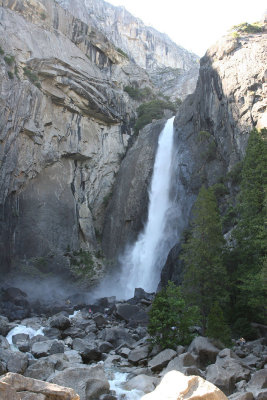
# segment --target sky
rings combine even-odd
[[[266,9],[266,0],[162,0],[105,0],[116,6],[123,6],[136,17],[140,18],[145,24],[153,27],[161,32],[165,33],[176,43],[200,56],[203,56],[208,47],[214,43],[230,29],[234,25],[244,22],[253,22],[261,20]]]

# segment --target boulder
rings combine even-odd
[[[62,331],[61,335],[63,339],[69,336],[72,338],[83,338],[86,334],[85,330],[80,328],[81,327],[76,326],[72,326],[66,329],[67,330]]]
[[[6,383],[2,382],[0,382],[0,399],[3,400],[21,400],[21,397],[17,394],[15,389],[10,385]]]
[[[135,348],[136,349],[130,351],[128,357],[128,361],[134,364],[137,364],[147,359],[149,352],[149,345],[142,345],[144,346],[139,346]]]
[[[109,328],[105,328],[102,339],[106,340],[105,341],[109,342],[116,348],[123,344],[130,346],[134,343],[135,343],[135,341],[129,333],[129,331],[127,328],[119,327],[113,327]]]
[[[31,350],[33,355],[37,358],[45,357],[49,355],[61,353],[64,353],[64,344],[61,342],[55,339],[56,340],[50,340],[39,342],[34,343]]]
[[[45,357],[38,360],[29,366],[25,372],[25,376],[28,377],[41,380],[46,380],[54,373],[55,369],[55,364],[49,357]]]
[[[152,371],[161,371],[177,354],[174,350],[170,349],[165,349],[158,354],[149,361],[148,365]]]
[[[12,372],[22,374],[24,373],[28,365],[28,359],[27,355],[19,351],[4,350],[0,349],[0,361],[4,362],[6,364],[6,368],[8,372]]]
[[[250,381],[249,382],[246,390],[252,392],[256,400],[263,400],[267,399],[267,369],[265,368],[254,373]]]
[[[102,328],[103,326],[107,325],[108,322],[104,316],[100,313],[95,313],[97,314],[94,314],[92,318],[98,328]]]
[[[57,339],[61,338],[61,331],[58,329],[57,328],[45,327],[43,330],[43,332],[46,338],[53,339]]]
[[[7,335],[11,328],[9,323],[8,318],[4,317],[5,316],[0,316],[0,335],[5,336],[3,337],[7,336]]]
[[[176,357],[174,357],[168,364],[165,369],[161,372],[160,376],[164,376],[167,372],[174,370],[176,370],[185,374],[185,375],[189,375],[187,371],[191,367],[195,367],[196,370],[197,370],[196,366],[195,366],[196,362],[195,358],[193,357],[191,353],[184,353]],[[200,371],[199,373],[193,373],[193,375],[199,375]]]
[[[12,373],[8,373],[0,379],[0,381],[9,385],[17,392],[28,392],[36,394],[42,394],[50,400],[79,400],[79,396],[74,392],[74,390],[68,387],[64,387],[34,379],[25,377],[19,374]],[[8,400],[13,400],[12,397]]]
[[[52,317],[51,318],[49,322],[50,322],[50,327],[59,329],[60,330],[64,330],[70,327],[71,326],[71,322],[64,314],[60,313],[58,314],[57,314]]]
[[[188,349],[188,352],[193,354],[197,356],[197,365],[202,369],[203,369],[208,365],[215,362],[217,355],[220,351],[222,349],[220,349],[213,344],[211,340],[205,337],[198,336],[193,340]]]
[[[108,353],[115,348],[114,347],[110,342],[101,342],[99,345],[99,351],[102,353]]]
[[[103,385],[107,385],[108,383],[102,366],[98,365],[93,367],[81,365],[80,367],[68,368],[64,370],[57,373],[53,378],[49,379],[49,381],[63,386],[68,386],[72,388],[77,392],[80,397],[80,400],[87,400],[86,395],[86,390],[89,394],[89,386],[94,386],[94,380],[96,380],[96,387],[99,380],[103,381]],[[90,381],[90,385],[86,384]]]
[[[141,374],[136,376],[128,381],[123,385],[124,389],[129,390],[139,390],[145,393],[149,393],[149,392],[153,391],[159,382],[159,379],[158,379],[154,377],[143,374]]]
[[[7,350],[11,348],[10,347],[9,343],[5,337],[4,336],[0,336],[0,348],[3,349]]]
[[[242,360],[237,356],[229,349],[225,349],[219,353],[216,360],[216,363],[209,366],[206,371],[206,379],[214,384],[218,387],[227,395],[232,394],[235,388],[236,382],[243,380],[248,380],[251,372],[250,370],[242,365]]]
[[[197,376],[190,376],[188,377],[177,371],[169,371],[164,377],[161,382],[152,393],[147,394],[142,397],[141,400],[160,400],[167,399],[174,400],[178,399],[181,400],[185,399],[188,400],[192,399],[196,400],[227,400],[227,398],[222,391],[212,384]]]
[[[237,392],[239,393],[235,393],[228,397],[229,400],[254,400],[254,397],[252,393],[250,392]]]
[[[146,312],[136,305],[132,305],[127,303],[116,304],[116,315],[119,319],[124,320],[127,322],[131,321],[138,324],[139,325],[147,325],[148,321],[148,315]]]
[[[89,343],[88,341],[78,338],[77,338],[73,340],[73,349],[77,351],[81,356],[83,360],[85,363],[93,361],[98,361],[100,360],[102,355],[101,353],[95,345],[96,344]]]
[[[86,383],[85,394],[86,396],[86,400],[93,400],[98,399],[100,395],[109,393],[110,387],[109,382],[105,379],[89,378]]]
[[[0,362],[0,375],[5,375],[3,374],[7,373],[7,367],[5,362],[1,361]]]

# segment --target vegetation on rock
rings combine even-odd
[[[263,28],[264,28],[263,24],[259,22],[255,22],[251,24],[247,23],[248,22],[243,22],[243,23],[236,25],[234,25],[231,29],[231,30],[240,34],[245,33],[259,33],[263,32]]]
[[[135,125],[135,131],[136,133],[146,125],[152,122],[153,119],[159,119],[163,118],[164,114],[164,110],[169,109],[167,110],[175,111],[176,109],[175,105],[171,102],[158,99],[145,103],[141,104],[137,109],[138,118]]]
[[[162,289],[159,293],[156,294],[152,307],[149,313],[150,321],[149,319],[148,332],[151,337],[151,342],[159,345],[163,348],[174,348],[180,344],[189,344],[194,336],[191,329],[193,326],[199,322],[199,311],[197,306],[188,306],[181,292],[181,288],[174,285],[174,283],[169,281],[167,287]]]
[[[139,101],[155,97],[153,95],[153,94],[152,90],[148,87],[142,88],[137,88],[130,86],[125,86],[124,89],[124,91],[128,93],[130,97],[134,99],[135,100]]]

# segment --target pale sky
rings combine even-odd
[[[231,26],[244,22],[253,22],[261,20],[267,4],[266,0],[183,0],[105,0],[116,6],[122,5],[135,16],[139,18],[147,25],[153,26],[156,29],[167,34],[173,41],[187,49],[201,56],[203,56],[208,47],[227,32]]]

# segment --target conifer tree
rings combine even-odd
[[[207,319],[207,328],[206,335],[211,338],[218,339],[224,344],[228,346],[231,345],[231,337],[230,335],[231,331],[224,318],[223,312],[221,308],[218,303],[216,301],[212,307]]]
[[[193,304],[199,306],[202,319],[202,326],[204,333],[206,328],[206,319],[213,305],[217,301],[222,306],[227,300],[227,275],[222,256],[224,245],[221,222],[216,199],[212,190],[203,187],[201,188],[193,209],[193,220],[192,224],[191,235],[183,247],[183,258],[185,265],[185,269],[183,287],[188,300]]]
[[[267,133],[266,129],[259,133],[255,128],[251,133],[248,142],[246,153],[243,164],[240,195],[239,202],[239,221],[236,229],[234,233],[234,237],[236,241],[235,256],[237,263],[233,281],[237,288],[235,298],[235,319],[239,318],[245,318],[249,321],[256,320],[264,322],[264,305],[266,297],[264,301],[264,294],[266,287],[264,288],[266,276],[267,233],[266,225],[267,195],[267,143],[264,137]]]

